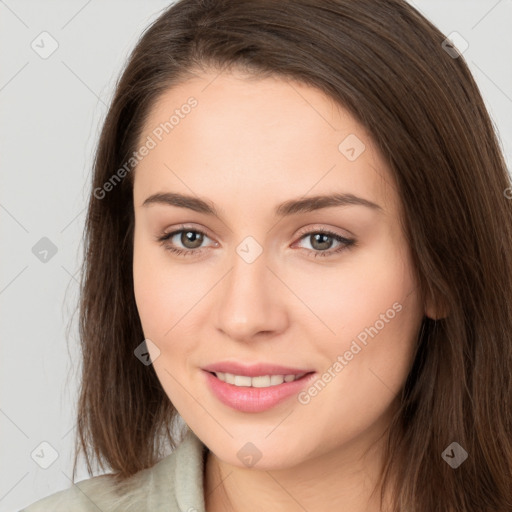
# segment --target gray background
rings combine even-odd
[[[117,76],[141,32],[170,2],[162,0],[140,1],[113,0],[41,1],[0,0],[0,101],[2,120],[0,127],[1,182],[0,187],[1,268],[0,273],[1,340],[0,433],[1,466],[0,473],[0,511],[18,510],[34,501],[71,485],[75,404],[77,387],[78,351],[75,308],[77,298],[82,233],[93,151]],[[512,0],[446,1],[416,0],[410,2],[447,35],[456,30],[470,43],[464,55],[481,90],[499,135],[510,169],[512,157]],[[58,44],[57,51],[43,59],[31,45],[40,53],[51,50],[52,38],[39,35],[46,30]],[[49,443],[59,456],[46,470],[39,465],[52,462],[52,449],[41,442]],[[84,467],[79,467],[78,480],[89,477]],[[49,248],[45,236],[58,252],[39,252]],[[68,338],[65,329],[72,319]]]

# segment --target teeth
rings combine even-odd
[[[306,374],[304,373],[297,375],[289,374],[291,375],[269,375],[253,377],[245,376],[241,376],[223,372],[215,372],[215,374],[221,381],[241,387],[260,387],[258,388],[269,387],[279,385],[285,382],[291,382],[300,378]]]

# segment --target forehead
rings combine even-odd
[[[317,89],[297,82],[273,77],[255,78],[233,72],[227,73],[206,72],[168,89],[153,106],[145,122],[139,146],[150,138],[155,145],[138,164],[135,173],[134,195],[138,205],[147,195],[163,190],[179,190],[213,198],[225,196],[226,191],[235,194],[241,204],[263,199],[279,201],[299,196],[345,191],[364,196],[390,210],[394,200],[389,171],[366,130],[347,110]]]

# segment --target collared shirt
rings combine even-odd
[[[208,449],[189,427],[183,439],[172,453],[163,458],[152,467],[140,471],[116,486],[108,474],[96,476],[76,483],[71,488],[60,491],[35,502],[19,512],[150,512],[205,512],[203,480],[203,476]]]

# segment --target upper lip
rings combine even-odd
[[[253,377],[267,375],[298,375],[315,371],[310,369],[303,369],[292,367],[287,367],[279,365],[266,363],[248,364],[244,364],[232,361],[224,361],[202,367],[204,368],[202,369],[211,372],[219,372],[228,373],[236,375]]]

